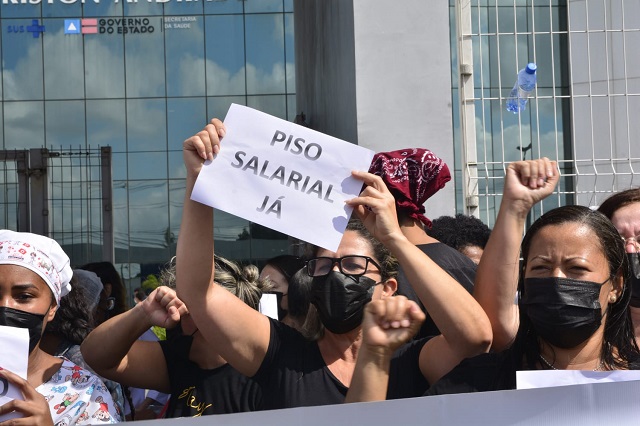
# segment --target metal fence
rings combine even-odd
[[[506,165],[515,160],[545,156],[558,161],[563,177],[555,194],[537,207],[533,214],[534,218],[550,208],[566,204],[598,205],[613,192],[640,184],[640,120],[635,119],[635,112],[640,110],[640,0],[452,0],[452,12],[455,16],[454,47],[456,90],[459,95],[457,137],[460,142],[458,149],[458,167],[463,183],[461,202],[466,213],[478,216],[491,225],[500,203]],[[538,85],[524,112],[516,114],[507,111],[505,102],[515,82],[517,72],[530,61],[538,64]]]
[[[55,150],[43,148],[24,150],[0,151],[0,224],[2,228],[36,233],[48,236],[58,241],[70,257],[73,265],[78,265],[92,261],[105,260],[113,262],[114,254],[112,199],[111,147],[104,147],[97,149],[72,148]]]

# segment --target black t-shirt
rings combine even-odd
[[[263,409],[276,409],[307,406],[338,404],[343,402],[348,389],[332,374],[323,359],[317,342],[305,339],[299,332],[271,318],[270,342],[265,358],[253,379],[261,385],[263,397]],[[419,353],[427,339],[422,339],[403,346],[394,355],[391,363],[388,399],[422,396],[429,385],[419,369]]]
[[[259,386],[251,379],[243,375],[228,364],[210,370],[202,369],[195,363],[189,360],[189,353],[193,339],[189,336],[180,336],[172,340],[160,342],[166,360],[170,383],[171,396],[166,416],[167,418],[184,417],[191,417],[204,415],[233,413],[260,410],[262,397]]]
[[[524,369],[522,365],[522,356],[518,356],[510,349],[498,353],[488,353],[463,360],[460,364],[429,388],[426,395],[435,395],[476,392],[516,389],[516,372]]]
[[[473,291],[473,286],[475,278],[477,265],[465,255],[450,247],[443,243],[438,242],[434,243],[417,245],[425,254],[459,283],[471,294]],[[415,339],[417,339],[428,336],[432,336],[440,334],[440,332],[418,297],[408,280],[402,268],[400,266],[397,279],[398,283],[398,288],[397,293],[417,302],[424,312],[427,313],[427,317]]]
[[[497,353],[488,353],[464,360],[460,364],[429,388],[425,395],[437,395],[488,391],[511,390],[516,389],[516,372],[533,369],[524,361],[524,353],[514,345],[510,349]],[[632,361],[628,369],[633,370],[640,369],[640,360]]]

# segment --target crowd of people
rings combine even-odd
[[[187,176],[182,220],[175,259],[168,261],[157,288],[148,294],[139,288],[130,297],[113,265],[105,261],[74,268],[57,241],[38,235],[0,229],[0,325],[28,329],[28,366],[26,378],[0,368],[0,378],[16,387],[24,397],[0,405],[0,416],[21,416],[26,424],[63,425],[106,423],[155,418],[192,417],[217,414],[516,388],[517,370],[632,370],[640,368],[640,261],[640,187],[613,194],[596,210],[580,206],[564,206],[548,211],[525,230],[527,217],[534,205],[553,193],[560,176],[555,162],[545,159],[513,162],[506,170],[503,197],[493,230],[476,218],[460,215],[429,220],[423,203],[451,179],[447,165],[430,150],[415,148],[376,154],[369,171],[353,171],[352,176],[364,183],[362,193],[345,203],[354,210],[336,252],[309,245],[302,256],[285,254],[268,260],[262,270],[252,265],[241,266],[214,253],[214,209],[191,200],[191,192],[204,163],[220,152],[226,128],[215,118],[201,131],[182,143]],[[277,295],[278,319],[260,313],[260,299],[265,292]],[[158,339],[153,330],[166,328],[166,338]]]

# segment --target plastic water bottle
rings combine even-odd
[[[518,73],[517,81],[510,93],[506,103],[506,109],[514,114],[525,110],[528,98],[535,88],[536,82],[536,73],[537,67],[535,63],[529,63],[525,68],[521,69]]]

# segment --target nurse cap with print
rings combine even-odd
[[[10,264],[24,267],[38,274],[50,288],[59,307],[60,298],[68,294],[71,288],[70,281],[73,273],[70,264],[69,258],[57,242],[51,238],[26,232],[19,232],[3,229],[0,233],[0,264]]]

